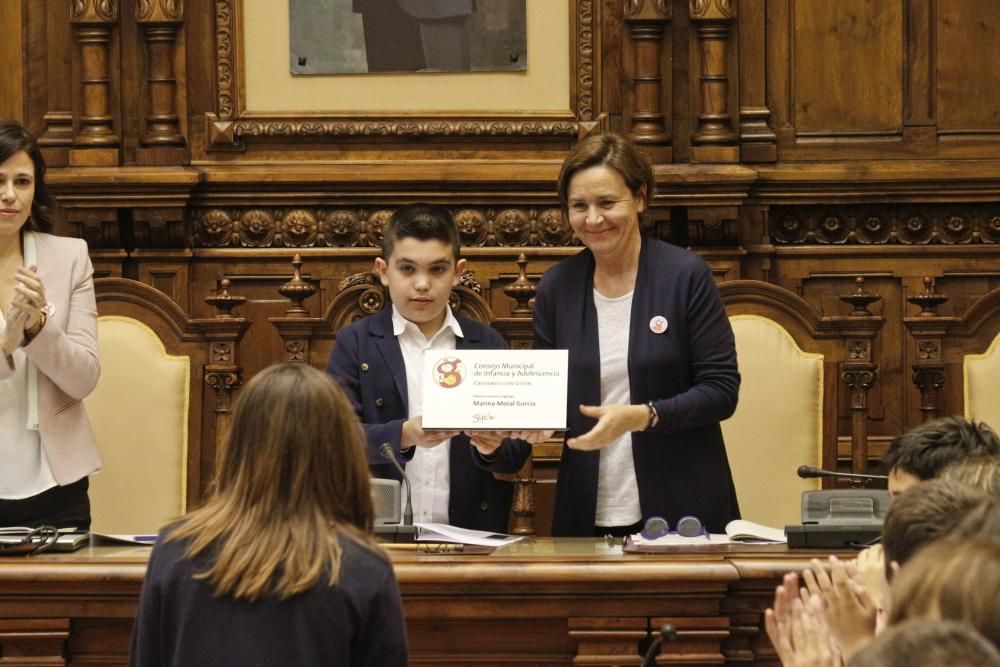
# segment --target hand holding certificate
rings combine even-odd
[[[566,426],[566,407],[568,350],[429,350],[425,352],[423,379],[423,429],[464,430],[475,438],[474,432],[495,431],[541,431],[564,430]]]

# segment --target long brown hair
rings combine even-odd
[[[197,575],[213,584],[216,594],[252,601],[270,593],[284,599],[309,589],[324,576],[331,586],[338,582],[341,551],[338,535],[344,535],[385,556],[369,537],[374,519],[363,434],[359,422],[341,389],[325,374],[305,364],[287,363],[269,367],[250,380],[235,403],[232,425],[220,451],[214,490],[205,505],[179,520],[167,539],[190,539],[184,556],[191,559],[203,554],[210,556],[211,566]]]

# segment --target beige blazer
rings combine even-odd
[[[92,429],[82,401],[96,386],[100,373],[97,336],[97,315],[92,266],[85,240],[60,237],[35,232],[38,272],[54,312],[41,331],[23,350],[37,368],[38,386],[38,415],[40,440],[55,479],[60,485],[69,484],[99,469],[101,462]],[[6,363],[0,363],[0,378],[12,374],[11,357],[6,357]]]

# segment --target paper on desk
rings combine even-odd
[[[153,546],[157,540],[158,534],[113,534],[94,532],[90,533],[99,542],[103,541],[107,542],[139,545],[148,546]]]
[[[450,542],[491,547],[502,547],[522,539],[524,537],[461,528],[445,524],[435,523],[416,523],[417,533],[416,541],[445,542]]]
[[[640,532],[630,537],[630,541],[636,545],[659,546],[681,546],[720,545],[731,544],[732,540],[725,534],[718,534],[702,535],[691,537],[685,537],[675,533],[671,533],[652,539],[644,538]]]

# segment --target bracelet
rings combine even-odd
[[[22,345],[22,347],[30,343],[42,330],[47,322],[47,313],[43,310],[40,314],[39,320],[37,323],[37,327],[34,332],[24,331],[24,339]]]
[[[649,413],[648,421],[645,430],[651,430],[658,421],[658,413],[652,401],[649,401],[645,404],[647,408]]]

